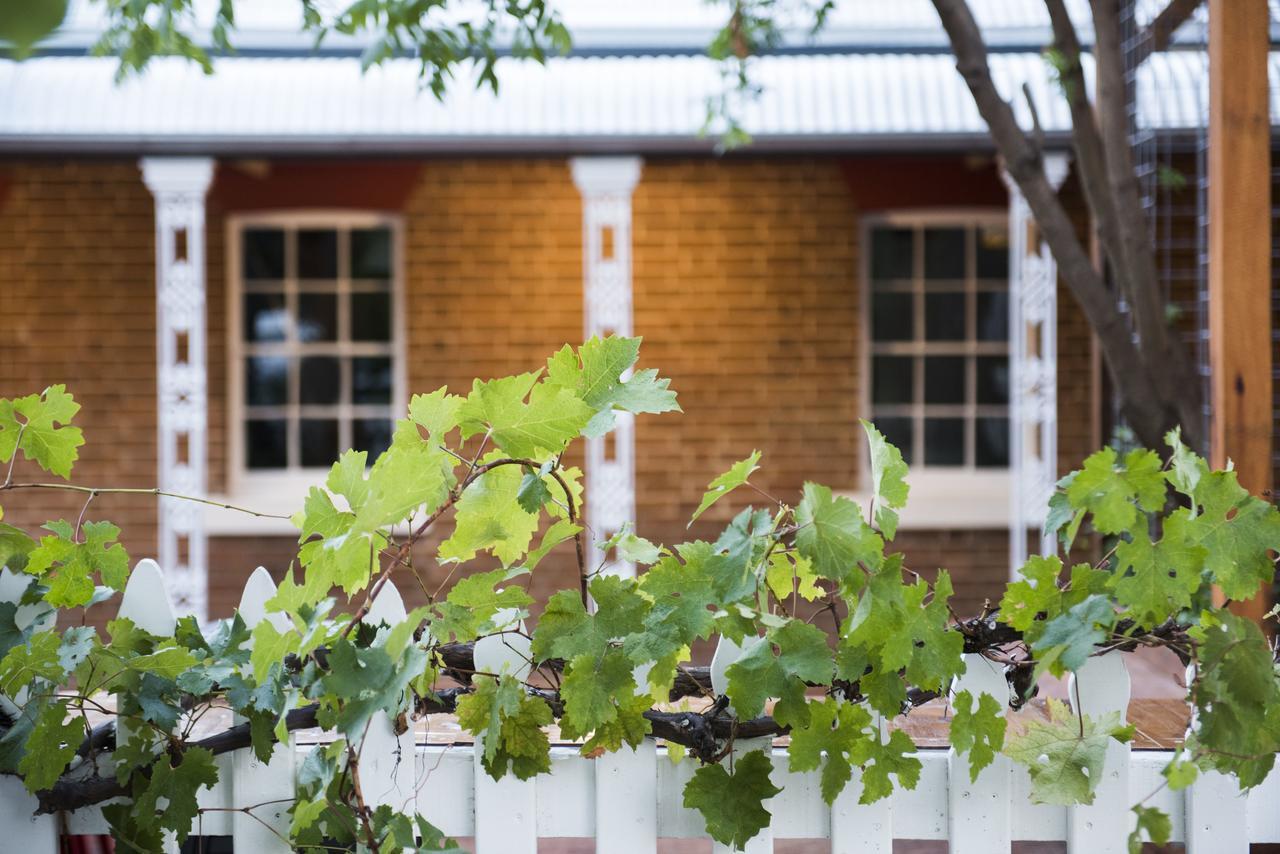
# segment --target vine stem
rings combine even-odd
[[[0,491],[23,489],[43,489],[69,491],[85,494],[95,497],[108,494],[133,495],[142,495],[174,498],[246,514],[256,517],[289,520],[289,516],[256,511],[245,507],[196,496],[192,496],[154,488],[91,487],[68,483],[32,482],[15,483],[7,482],[0,486]]]

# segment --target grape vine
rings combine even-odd
[[[926,579],[890,549],[909,490],[903,456],[866,421],[873,495],[866,508],[823,485],[807,483],[793,506],[750,482],[763,458],[754,452],[711,481],[693,519],[722,502],[750,499],[715,540],[658,545],[627,528],[602,546],[645,568],[637,578],[618,577],[588,563],[581,471],[563,462],[571,442],[612,430],[616,413],[657,414],[679,410],[675,394],[654,369],[636,370],[640,339],[610,337],[558,350],[541,370],[474,384],[466,396],[440,390],[414,396],[388,450],[372,461],[362,452],[347,451],[291,518],[299,533],[298,558],[267,609],[284,617],[248,627],[239,614],[202,627],[183,617],[173,637],[154,637],[126,619],[56,628],[59,611],[100,606],[124,588],[131,566],[114,524],[90,516],[95,497],[118,490],[67,483],[85,438],[73,422],[80,407],[62,385],[0,403],[0,499],[16,500],[28,490],[66,489],[85,496],[78,518],[49,521],[38,535],[0,521],[0,564],[26,584],[20,601],[0,603],[0,773],[19,776],[47,813],[121,799],[102,808],[116,836],[137,851],[159,850],[166,832],[184,840],[200,813],[195,793],[217,782],[216,755],[249,748],[265,761],[292,730],[319,726],[333,737],[312,750],[299,772],[288,842],[300,850],[342,844],[362,851],[459,850],[422,817],[367,803],[359,785],[363,743],[370,721],[385,715],[402,727],[423,716],[451,712],[474,738],[486,772],[527,778],[550,771],[550,723],[591,758],[656,737],[701,763],[682,794],[717,841],[741,846],[768,824],[774,759],[766,750],[734,751],[746,739],[789,734],[789,767],[820,772],[822,796],[831,803],[859,770],[864,804],[915,786],[922,768],[908,735],[881,722],[941,697],[951,704],[950,741],[976,775],[1000,753],[1029,767],[1034,801],[1059,804],[1092,802],[1109,741],[1131,737],[1117,716],[1086,717],[1051,699],[1048,718],[1008,728],[999,702],[952,688],[969,655],[981,654],[1004,667],[1013,708],[1027,702],[1040,675],[1077,672],[1091,657],[1146,647],[1168,647],[1187,664],[1193,728],[1164,771],[1166,786],[1185,788],[1205,769],[1233,774],[1244,788],[1264,780],[1280,747],[1280,689],[1273,652],[1261,630],[1214,601],[1250,597],[1271,580],[1280,539],[1280,511],[1240,488],[1232,471],[1213,471],[1171,432],[1167,452],[1101,450],[1058,484],[1048,522],[1068,559],[1083,535],[1107,545],[1101,560],[1071,564],[1056,556],[1031,558],[998,601],[969,619],[953,613],[948,572]],[[529,660],[501,673],[477,669],[476,641],[521,628],[534,602],[523,585],[555,548],[573,551],[580,584],[550,595],[531,635]],[[428,595],[405,623],[389,627],[371,616],[378,591],[394,577],[414,580]],[[689,663],[692,645],[719,637],[742,648],[718,697],[707,668]],[[432,593],[414,560],[428,531],[441,541],[433,558],[449,568],[452,587]],[[1168,839],[1169,818],[1139,802],[1132,845]],[[245,722],[197,739],[193,726],[211,708],[230,708]],[[64,481],[19,478],[19,458]]]

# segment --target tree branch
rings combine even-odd
[[[1171,0],[1144,29],[1139,35],[1137,48],[1138,52],[1136,60],[1140,64],[1152,53],[1166,50],[1170,46],[1174,34],[1190,17],[1204,0]]]

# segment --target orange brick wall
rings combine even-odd
[[[646,338],[642,359],[672,378],[685,414],[640,417],[637,430],[638,522],[642,534],[664,542],[717,535],[732,509],[716,509],[690,533],[684,527],[708,480],[756,447],[765,453],[761,487],[794,502],[804,481],[813,479],[840,489],[856,488],[863,445],[857,422],[860,381],[859,211],[850,165],[835,158],[740,158],[647,160],[633,202],[635,331]],[[87,404],[83,420],[89,441],[78,480],[142,486],[154,483],[154,328],[151,202],[133,162],[49,162],[10,164],[10,188],[0,210],[0,312],[17,335],[0,360],[0,395],[17,394],[65,379]],[[536,367],[560,344],[582,337],[581,203],[563,159],[425,161],[404,206],[409,390],[426,391],[443,384],[464,393],[472,380]],[[1006,576],[1007,535],[992,531],[904,531],[897,545],[921,572],[947,566],[957,580],[959,611],[975,610]],[[209,464],[211,490],[222,489],[227,465],[225,218],[235,204],[221,199],[208,210]],[[1070,300],[1064,298],[1061,317],[1062,461],[1073,465],[1091,448],[1087,330]],[[210,542],[211,600],[215,615],[228,612],[249,569],[261,563],[281,573],[294,553],[288,538],[220,537]],[[140,557],[154,548],[152,503],[101,498],[93,509],[127,527],[131,552]],[[79,511],[79,503],[50,495],[8,503],[9,519],[21,525]],[[534,595],[574,584],[569,548],[539,570]],[[417,557],[431,589],[443,578],[426,545]]]

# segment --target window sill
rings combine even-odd
[[[926,530],[949,529],[971,530],[1008,528],[1010,521],[1012,474],[1007,470],[985,471],[961,470],[950,472],[918,472],[907,476],[910,491],[906,507],[900,513],[899,530]],[[866,509],[872,494],[869,487],[842,493]]]
[[[259,512],[288,516],[302,509],[308,491],[313,486],[323,484],[326,472],[320,469],[317,473],[306,472],[242,478],[229,493],[209,496],[212,500]],[[245,512],[205,505],[204,516],[205,531],[208,536],[284,536],[297,537],[298,529],[287,519],[257,517]]]

